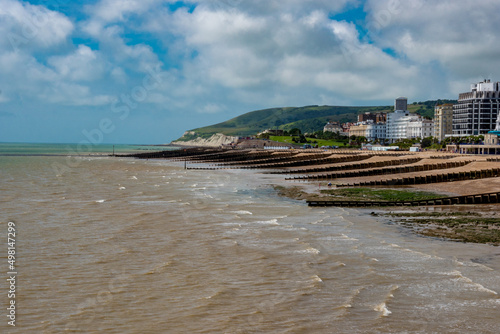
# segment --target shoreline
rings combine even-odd
[[[423,207],[375,207],[368,209],[357,209],[358,212],[366,217],[376,217],[376,220],[380,219],[385,223],[394,224],[420,236],[436,238],[448,241],[463,242],[500,246],[500,214],[497,214],[498,205],[493,204],[477,206],[469,205],[437,206]],[[299,186],[288,186],[280,184],[271,184],[277,195],[299,201],[312,200],[328,200],[333,196],[323,193],[311,193]],[[415,194],[423,192],[421,189],[405,188],[407,194]],[[344,196],[342,200],[358,200],[358,197],[348,197]],[[443,193],[431,192],[437,195],[443,195]],[[341,189],[331,189],[332,193]],[[431,194],[429,191],[423,194]]]
[[[249,173],[250,169],[260,174],[260,184],[267,183],[277,195],[300,201],[319,201],[324,200],[388,202],[430,200],[453,196],[465,196],[490,193],[500,188],[500,164],[482,156],[459,155],[437,152],[377,152],[322,150],[245,150],[199,149],[168,154],[140,154],[136,158],[149,159],[159,158],[167,160],[172,159],[200,164],[198,170],[237,170],[242,173]],[[487,244],[500,246],[500,224],[497,219],[498,204],[483,204],[479,205],[453,204],[444,209],[437,203],[430,207],[417,206],[398,208],[399,212],[394,213],[395,207],[380,208],[370,207],[374,215],[390,219],[393,223],[424,236],[457,241]],[[304,177],[286,178],[286,175],[303,175]]]

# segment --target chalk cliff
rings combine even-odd
[[[181,139],[171,143],[172,145],[183,146],[209,147],[218,147],[222,145],[226,145],[231,143],[235,143],[238,141],[238,137],[231,136],[227,136],[223,134],[219,133],[215,134],[208,138],[198,137],[196,133],[192,131],[186,131]]]

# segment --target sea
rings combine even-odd
[[[393,223],[387,218],[375,217],[364,211],[340,208],[310,208],[303,202],[277,196],[272,184],[287,185],[281,176],[250,170],[185,170],[183,163],[157,159],[143,160],[109,155],[113,145],[99,145],[80,155],[75,144],[0,144],[0,229],[3,240],[1,254],[0,333],[498,333],[500,326],[500,247],[454,242],[420,236]],[[7,241],[9,227],[15,228],[14,267],[10,269]],[[145,146],[115,145],[115,154],[159,148]],[[15,327],[9,317],[12,299],[15,303]],[[13,275],[16,282],[7,281]]]

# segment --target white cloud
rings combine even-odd
[[[485,77],[500,81],[500,23],[493,14],[500,11],[499,1],[442,0],[438,2],[427,0],[339,0],[188,0],[189,8],[171,9],[183,4],[174,0],[102,0],[84,7],[84,20],[17,0],[0,0],[0,33],[6,38],[0,39],[0,103],[8,108],[21,94],[29,101],[49,109],[57,107],[78,110],[81,106],[106,108],[113,96],[130,93],[133,86],[140,86],[150,69],[158,66],[162,69],[160,86],[148,91],[148,97],[133,111],[159,115],[183,114],[196,121],[228,118],[253,109],[280,106],[297,106],[309,104],[364,105],[389,103],[395,96],[408,96],[411,101],[439,98],[455,98],[457,93],[468,89],[469,83]],[[334,15],[359,5],[367,12],[367,22],[358,17],[352,18],[355,23],[332,19]],[[9,41],[9,37],[17,36],[14,47]],[[71,45],[72,39],[78,40],[77,45]]]
[[[116,24],[105,26],[97,24],[94,20],[83,22],[80,28],[85,32],[100,42],[100,52],[105,55],[109,61],[125,70],[132,72],[148,73],[147,69],[155,66],[159,61],[158,57],[149,45],[143,43],[139,43],[132,45],[127,44],[122,35],[124,30],[121,26]]]
[[[353,100],[380,100],[390,98],[401,89],[401,80],[417,80],[418,69],[388,55],[376,46],[362,42],[355,26],[351,23],[329,20],[326,12],[318,10],[300,15],[285,13],[279,16],[252,15],[235,9],[229,10],[212,10],[201,6],[191,13],[185,10],[174,13],[163,12],[161,17],[157,17],[154,25],[148,26],[158,33],[167,27],[183,38],[186,47],[197,51],[198,55],[189,66],[199,69],[185,74],[201,74],[198,80],[231,89],[260,90],[268,93],[276,89],[281,90],[283,95],[292,94],[295,101],[295,87],[315,87],[317,96],[329,92],[342,99],[349,98]],[[277,92],[268,96],[269,103],[275,99]],[[169,22],[163,27],[157,22]],[[307,89],[307,94],[315,94]]]
[[[11,48],[15,50],[19,49],[48,48],[52,47],[65,41],[74,28],[73,24],[67,17],[60,13],[49,10],[42,6],[37,6],[13,0],[0,0],[0,34],[5,37],[1,39],[0,45],[3,48]]]
[[[63,79],[68,79],[72,81],[94,81],[102,76],[104,69],[104,65],[99,58],[98,53],[94,51],[87,46],[80,44],[74,53],[64,56],[54,56],[49,58],[48,62],[57,72]]]
[[[202,7],[212,10],[220,10],[229,11],[236,10],[249,13],[252,15],[270,15],[274,16],[277,13],[289,12],[290,13],[299,14],[316,10],[327,12],[337,12],[342,9],[348,4],[355,4],[359,2],[359,0],[288,0],[251,0],[200,0],[202,1],[195,1],[203,6]]]
[[[369,20],[374,23],[369,25],[371,36],[376,43],[382,47],[391,48],[415,63],[424,65],[436,62],[453,77],[464,79],[491,74],[500,75],[500,53],[500,23],[494,13],[500,12],[500,2],[495,0],[477,1],[470,0],[420,1],[403,2],[391,0],[368,0],[366,8],[369,12]]]
[[[90,87],[78,84],[59,82],[61,83],[56,83],[45,88],[39,96],[41,99],[54,104],[59,104],[71,106],[99,106],[108,105],[112,102],[113,98],[107,95],[100,95],[92,94]]]
[[[169,1],[155,0],[103,0],[94,5],[88,7],[88,11],[93,17],[93,19],[106,23],[126,20],[127,16],[133,14],[137,15],[145,12],[155,5],[163,2],[167,2]]]

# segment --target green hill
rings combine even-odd
[[[273,108],[249,112],[224,122],[213,125],[190,130],[190,134],[182,136],[178,141],[187,141],[198,137],[207,138],[216,133],[221,133],[230,136],[251,136],[267,129],[278,129],[289,130],[293,128],[299,128],[303,133],[321,130],[328,121],[351,122],[356,122],[358,114],[369,112],[389,112],[393,111],[393,106],[370,106],[366,107],[344,106],[316,106]],[[424,116],[432,117],[434,112],[434,105],[439,101],[428,101],[411,104],[407,108],[412,112],[416,112]],[[440,103],[446,103],[450,100],[439,100]]]

